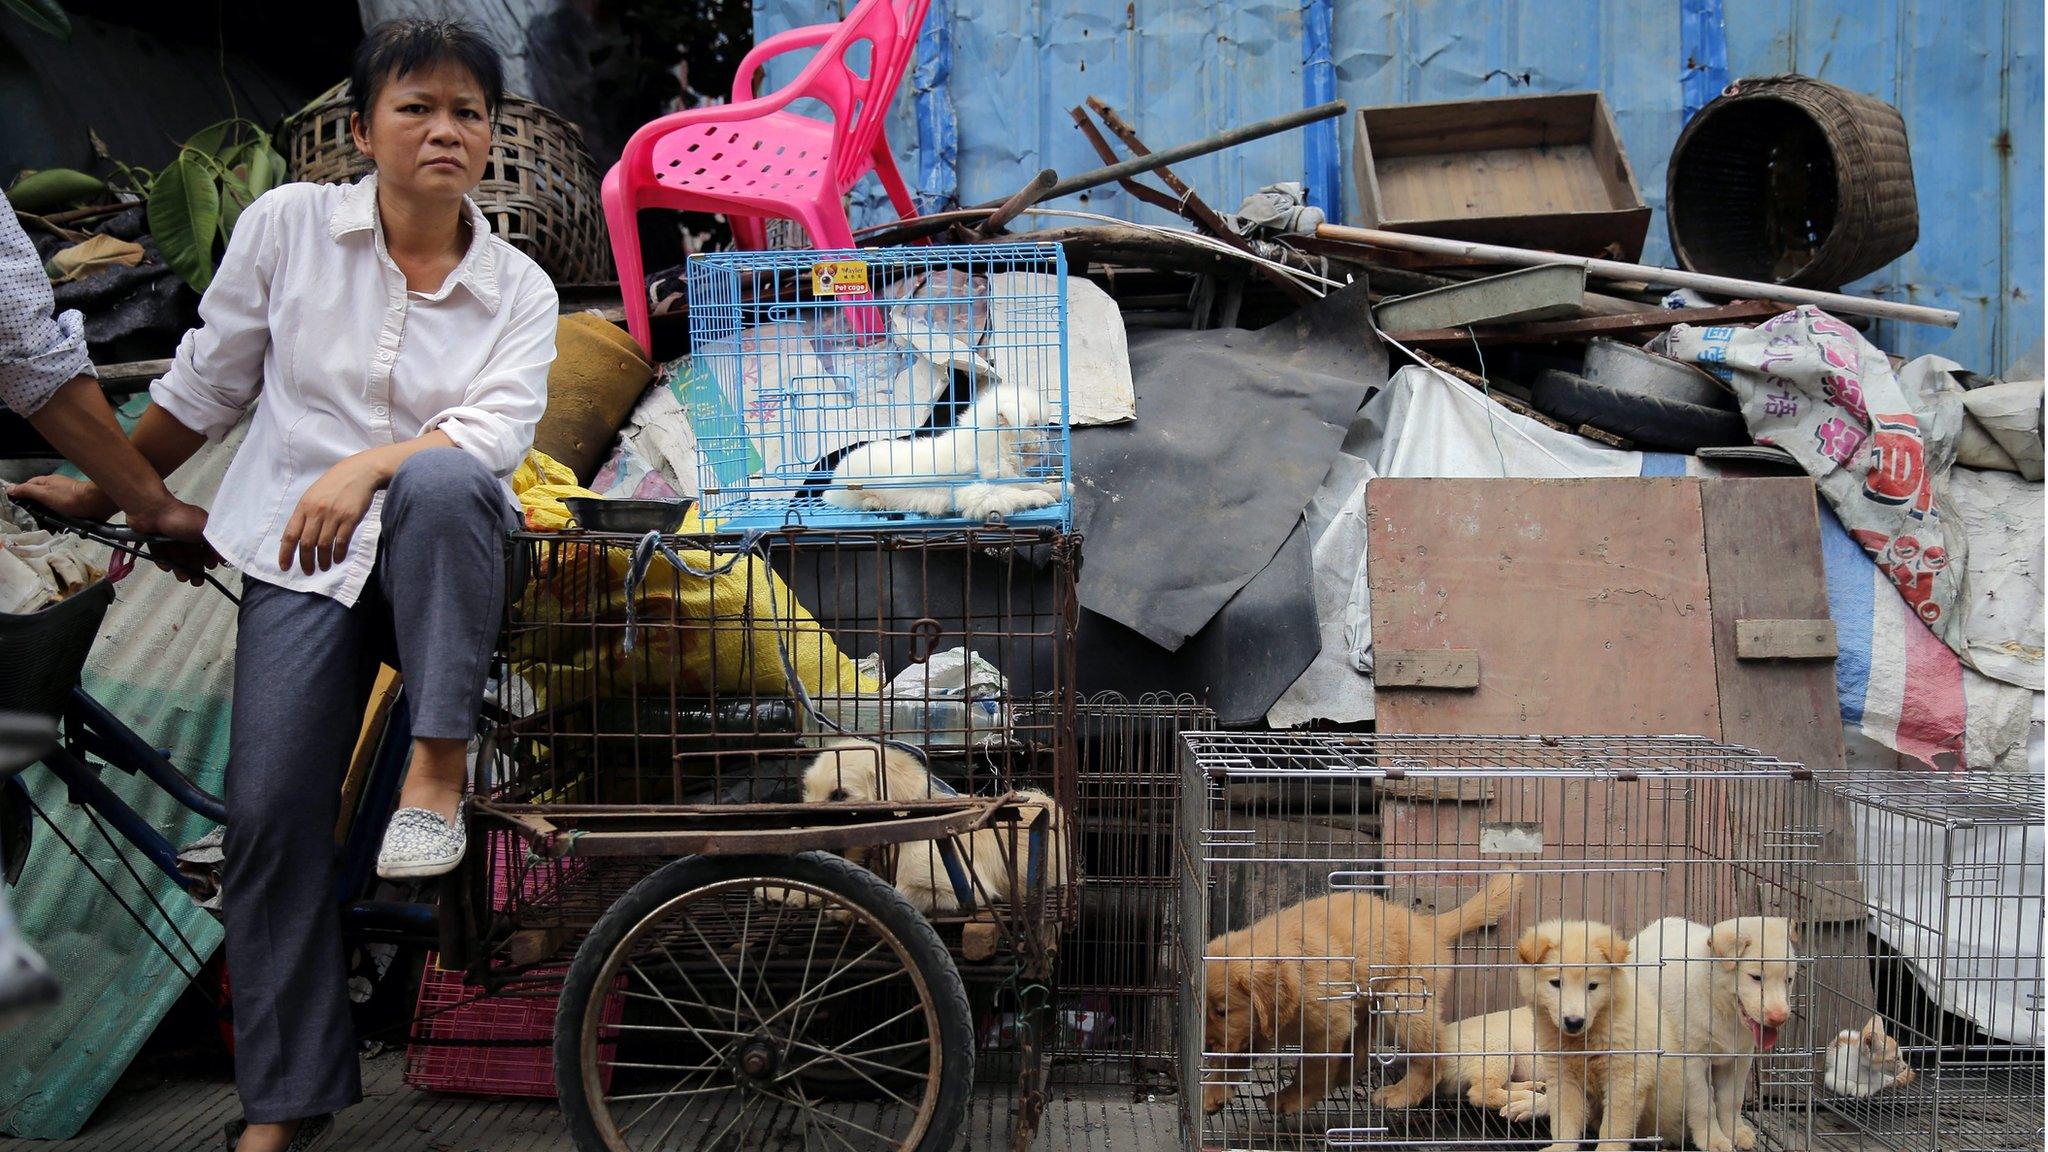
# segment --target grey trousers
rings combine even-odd
[[[333,840],[343,779],[378,664],[393,661],[404,674],[414,737],[472,737],[502,610],[504,533],[517,523],[499,482],[472,456],[449,448],[422,451],[400,466],[385,494],[379,555],[370,584],[352,609],[326,597],[247,579],[240,608],[228,772],[223,908],[233,997],[237,1087],[247,1121],[272,1124],[336,1111],[362,1098],[335,890],[337,858]]]

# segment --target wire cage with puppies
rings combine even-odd
[[[1056,244],[988,244],[829,251],[723,252],[691,256],[686,283],[693,358],[674,383],[696,434],[702,507],[713,526],[734,531],[799,524],[825,528],[1002,523],[1070,527],[1066,286],[1063,248]]]
[[[1853,826],[1853,870],[1821,881],[1821,887],[1857,912],[1845,922],[1815,924],[1815,933],[1833,931],[1839,939],[1814,974],[1814,1009],[1821,1074],[1814,1147],[1845,1152],[1870,1147],[1912,1152],[1968,1148],[2003,1152],[2044,1147],[2043,1044],[2048,1043],[2043,982],[2044,804],[2038,777],[1862,767],[1823,777],[1830,794],[1846,802]]]
[[[1801,1014],[1808,991],[1797,939],[1823,833],[1810,772],[1756,752],[1688,736],[1581,737],[1198,732],[1185,735],[1179,829],[1184,947],[1189,956],[1181,1025],[1184,1121],[1198,1147],[1235,1149],[1504,1148],[1805,1148],[1813,1093],[1772,1089],[1813,1059]]]
[[[1061,933],[1075,912],[1072,646],[1079,539],[1054,529],[1011,526],[921,532],[793,529],[750,536],[533,533],[516,537],[495,697],[478,749],[471,846],[443,914],[474,916],[478,951],[443,959],[492,981],[572,955],[556,1021],[555,1072],[579,1149],[663,1149],[681,1131],[689,1146],[746,1146],[799,1129],[827,1147],[945,1147],[962,1126],[979,1064],[1015,1075],[1023,1104],[1007,1115],[1021,1140],[1036,1124],[1050,1030],[1044,1000],[1018,992],[1048,985]],[[1008,1011],[1014,1026],[992,1033],[982,1025]]]

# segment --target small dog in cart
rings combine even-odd
[[[1044,460],[1050,439],[1043,405],[1033,390],[1002,383],[983,390],[974,398],[966,425],[940,432],[861,444],[842,457],[822,498],[828,505],[858,511],[902,511],[934,517],[960,516],[977,521],[1055,504],[1059,497],[1056,481],[1028,479],[1034,465]]]
[[[1023,801],[1018,823],[981,829],[951,840],[976,900],[1014,902],[1027,893],[1033,869],[1034,839],[1027,831],[1039,811],[1047,814],[1047,827],[1036,846],[1039,887],[1063,885],[1067,876],[1065,818],[1053,797],[1032,788],[1013,790]],[[803,773],[803,798],[810,803],[878,802],[940,798],[956,794],[907,751],[867,740],[844,738],[827,742]],[[886,877],[920,912],[946,914],[960,912],[960,899],[936,840],[893,846],[894,874]],[[872,868],[884,849],[853,849],[842,854],[855,863]]]

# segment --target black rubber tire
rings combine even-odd
[[[950,1152],[964,1123],[974,1077],[975,1049],[968,995],[955,963],[932,924],[893,887],[868,870],[829,853],[808,852],[791,855],[698,856],[673,861],[637,883],[608,908],[579,947],[564,982],[555,1023],[553,1059],[561,1110],[578,1152],[626,1152],[606,1142],[595,1115],[582,1060],[582,1036],[589,1009],[601,1004],[600,982],[611,957],[638,925],[675,899],[709,885],[743,879],[788,880],[815,886],[867,911],[893,936],[925,982],[937,1020],[941,1051],[936,1106],[921,1138],[902,1152]]]
[[[1702,447],[1742,445],[1752,443],[1742,416],[1738,412],[1611,390],[1594,384],[1573,373],[1552,369],[1541,372],[1532,389],[1533,406],[1548,416],[1570,425],[1584,424],[1626,438],[1642,446],[1690,452]]]

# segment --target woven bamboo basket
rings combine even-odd
[[[492,142],[481,182],[471,196],[491,223],[494,232],[531,256],[557,283],[601,283],[615,279],[600,202],[600,176],[576,126],[538,104],[507,93],[497,111]],[[324,183],[349,182],[371,171],[371,164],[356,150],[349,131],[349,90],[346,81],[327,91],[284,123],[291,179]]]
[[[1880,100],[1808,77],[1787,75],[1739,80],[1699,112],[1680,134],[1669,163],[1666,207],[1671,246],[1685,268],[1704,273],[1832,289],[1875,271],[1912,249],[1918,238],[1917,202],[1905,124],[1897,109]]]

